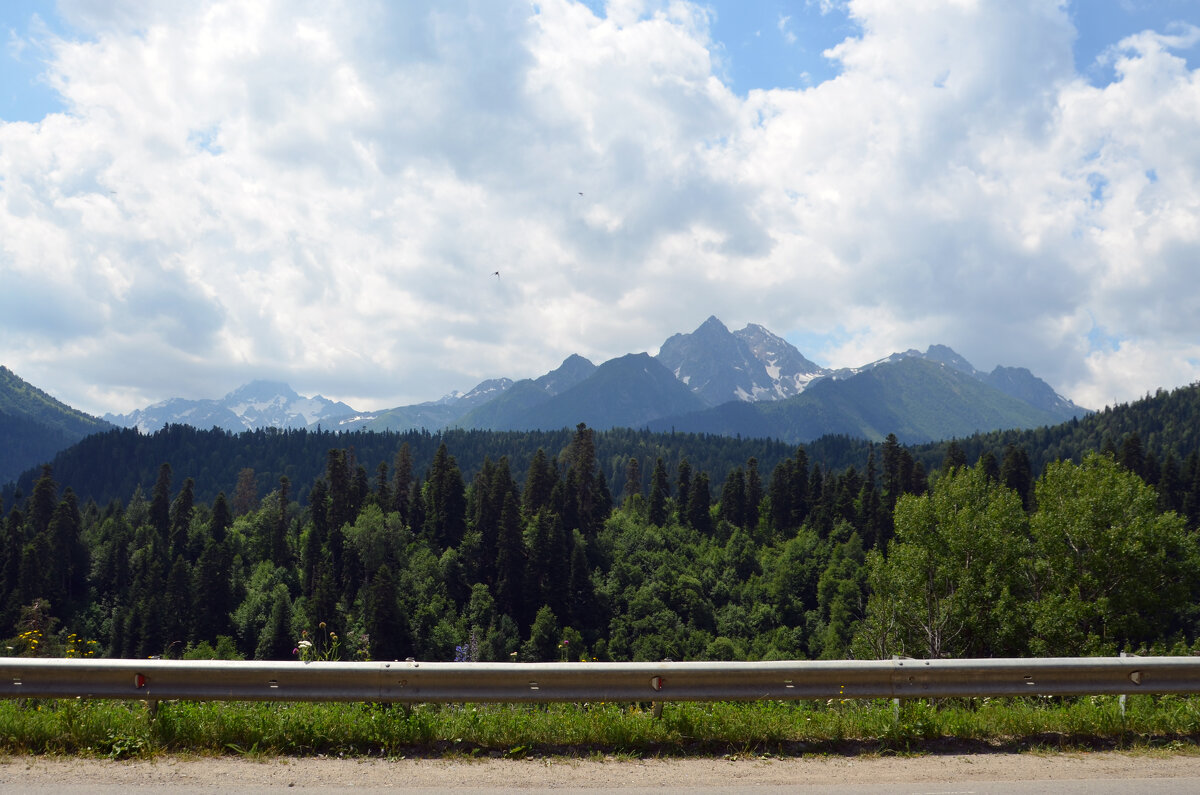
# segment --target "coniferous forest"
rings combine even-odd
[[[0,629],[12,653],[91,653],[115,656],[468,660],[644,660],[1073,655],[1190,648],[1200,635],[1200,467],[1195,386],[1050,429],[984,435],[919,448],[838,438],[795,449],[760,441],[578,428],[556,434],[251,434],[239,436],[172,426],[151,438],[120,430],[88,438],[9,492],[1,512]],[[141,485],[150,455],[160,458],[147,487]]]

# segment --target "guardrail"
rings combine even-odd
[[[599,663],[295,662],[175,661],[171,660],[0,658],[0,698],[91,698],[147,700],[451,702],[723,701],[849,698],[898,698],[1171,693],[1200,693],[1200,657],[1123,657],[1119,658],[1076,658],[838,661]]]

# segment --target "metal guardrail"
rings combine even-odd
[[[1116,694],[1200,692],[1200,658],[1191,657],[1093,658],[736,662],[592,663],[284,662],[175,661],[171,660],[0,658],[0,698],[89,698],[150,700],[449,702],[722,701],[851,698],[898,698]]]

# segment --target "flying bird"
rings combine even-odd
[[[492,275],[496,276],[498,278],[500,277],[500,273],[499,271],[495,271]]]

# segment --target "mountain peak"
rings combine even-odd
[[[978,375],[978,371],[966,359],[949,347],[941,344],[934,344],[929,346],[922,358],[942,363],[968,374],[973,375]]]
[[[287,383],[262,379],[258,379],[247,383],[230,392],[224,397],[224,401],[233,402],[247,401],[260,403],[268,402],[281,397],[292,401],[300,396]]]
[[[733,334],[716,316],[712,316],[691,334],[676,334],[664,342],[656,358],[693,392],[711,406],[734,400],[747,401],[778,400],[797,394],[825,371],[805,358],[792,345],[761,326],[752,324]]]

